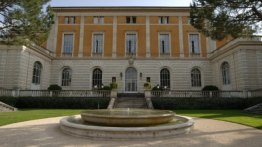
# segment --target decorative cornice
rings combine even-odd
[[[52,7],[54,12],[190,12],[190,8],[188,7]]]

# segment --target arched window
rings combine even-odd
[[[92,82],[93,86],[93,88],[96,84],[97,88],[101,88],[102,82],[102,70],[97,68],[97,70],[96,68],[93,72],[93,84]]]
[[[194,68],[191,72],[191,83],[192,87],[201,87],[201,74],[200,70],[195,68],[195,70]]]
[[[223,85],[229,85],[230,83],[230,77],[229,64],[226,62],[225,61],[222,65],[222,73]]]
[[[41,74],[41,69],[42,67],[40,62],[35,62],[34,65],[33,72],[32,83],[36,84],[40,84]]]
[[[170,74],[168,69],[162,69],[160,72],[160,86],[162,87],[167,86],[167,88],[170,88]]]
[[[63,68],[62,75],[62,86],[71,86],[71,76],[72,74],[71,69],[67,68],[65,68],[64,70]]]

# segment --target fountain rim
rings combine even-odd
[[[73,128],[89,130],[102,131],[114,131],[123,132],[130,131],[128,132],[146,131],[157,131],[166,130],[183,128],[194,125],[195,122],[193,118],[184,116],[177,115],[173,117],[175,118],[178,117],[178,118],[187,119],[187,122],[180,124],[173,125],[169,126],[158,126],[140,127],[118,127],[112,126],[114,127],[102,126],[91,126],[79,124],[76,124],[68,121],[68,119],[73,117],[82,119],[80,115],[73,115],[75,116],[70,116],[63,118],[60,120],[60,124],[61,124],[68,127]]]
[[[159,114],[154,114],[148,115],[148,114],[132,116],[133,115],[125,115],[127,116],[121,115],[103,115],[99,114],[85,113],[83,112],[94,111],[99,111],[110,110],[108,111],[127,110],[125,109],[120,108],[118,109],[105,109],[93,110],[89,110],[80,112],[80,115],[88,116],[92,117],[103,118],[131,118],[129,119],[136,118],[157,118],[161,117],[176,116],[176,113],[172,111],[168,110],[161,110],[153,109],[155,110],[139,109],[134,109],[132,108],[128,110],[135,110],[152,111],[160,111],[164,112],[164,111],[167,113]]]

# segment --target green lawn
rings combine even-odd
[[[258,115],[247,113],[242,112],[242,110],[173,110],[179,115],[183,115],[193,117],[199,117],[213,119],[218,120],[227,121],[244,125],[249,126],[260,129],[262,130],[262,115]]]
[[[79,112],[83,111],[83,109],[19,109],[19,111],[13,112],[0,113],[0,126],[2,126],[13,123],[21,122],[31,120],[41,119],[46,118],[56,117],[63,116],[67,116],[79,114]]]
[[[194,117],[199,117],[213,119],[227,121],[241,124],[249,126],[260,129],[262,130],[262,115],[257,115],[253,114],[245,113],[240,110],[174,110],[178,115],[182,115]],[[3,126],[8,124],[26,121],[31,120],[63,116],[67,116],[79,114],[79,112],[83,111],[83,109],[21,109],[18,111],[14,112],[0,113],[0,126]]]

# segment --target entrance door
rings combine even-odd
[[[137,72],[135,68],[131,68],[131,67],[127,69],[125,73],[125,92],[131,92],[131,93],[133,92],[137,92]]]

